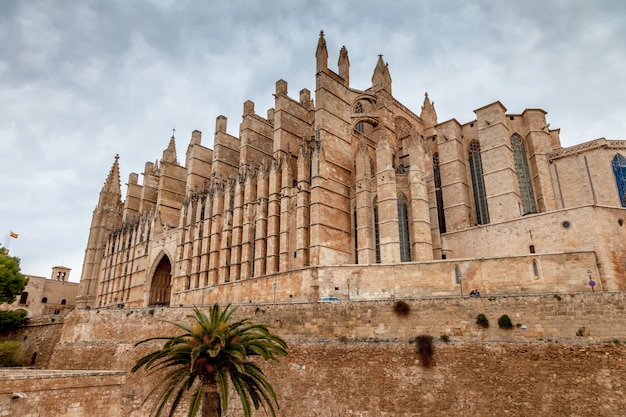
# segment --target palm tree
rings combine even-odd
[[[182,335],[150,338],[138,342],[135,346],[152,341],[165,341],[163,347],[144,356],[138,360],[132,369],[133,373],[142,368],[150,375],[161,371],[165,372],[145,399],[144,404],[150,397],[157,396],[150,414],[156,416],[166,415],[171,417],[181,403],[185,393],[190,392],[189,417],[196,416],[201,407],[203,417],[221,416],[228,409],[228,393],[231,383],[240,399],[245,417],[250,417],[252,404],[256,410],[261,406],[273,417],[278,406],[275,392],[260,367],[251,361],[251,357],[259,356],[266,360],[275,360],[278,356],[287,354],[287,344],[281,337],[271,333],[267,325],[261,324],[254,324],[250,318],[231,322],[230,318],[237,308],[229,305],[222,311],[217,303],[209,311],[208,316],[195,307],[192,315],[186,317],[193,319],[192,326],[169,322],[184,331]]]

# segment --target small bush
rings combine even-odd
[[[481,327],[486,328],[490,327],[489,326],[489,321],[486,316],[482,313],[481,313],[477,315],[476,320],[476,324]]]
[[[0,367],[12,367],[21,366],[21,365],[18,359],[21,353],[21,346],[19,342],[13,341],[6,341],[1,343],[0,344]]]
[[[553,297],[558,301],[561,301],[562,297],[561,299],[560,295],[556,294],[555,293]]]
[[[613,342],[614,344],[618,345],[620,344],[620,340],[618,339],[614,339]]]
[[[509,330],[513,328],[513,325],[508,315],[507,316],[506,314],[501,316],[498,320],[498,326],[502,329]]]
[[[395,301],[393,305],[393,310],[395,314],[402,317],[410,315],[409,314],[411,309],[408,303],[407,303],[403,301]]]
[[[24,311],[0,311],[0,331],[7,331],[15,329],[20,327],[27,323],[27,313]]]
[[[434,362],[433,358],[434,352],[434,347],[432,337],[428,335],[420,335],[415,338],[416,349],[421,363],[424,367],[430,367]]]
[[[154,315],[154,309],[149,309],[148,312],[149,315]]]
[[[444,334],[440,336],[440,340],[445,343],[448,343],[450,340],[449,336]]]

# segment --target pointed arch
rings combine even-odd
[[[484,183],[482,163],[480,145],[478,141],[474,140],[469,145],[469,160],[472,185],[477,224],[489,224],[489,216]]]
[[[404,194],[400,193],[397,200],[398,220],[400,247],[400,258],[401,262],[411,262],[410,244],[409,221],[407,200]]]
[[[620,154],[616,154],[612,161],[612,166],[615,177],[620,203],[622,207],[626,207],[626,157]]]
[[[540,276],[538,264],[536,259],[533,259],[532,262],[532,266],[534,279],[539,279]]]
[[[522,206],[522,213],[523,215],[537,212],[536,204],[532,184],[526,150],[522,139],[517,135],[513,135],[511,139],[511,147],[513,156],[515,171],[517,176],[520,195]]]
[[[172,264],[169,257],[165,254],[162,254],[159,261],[154,269],[151,280],[148,305],[169,305],[170,301],[172,281]]]

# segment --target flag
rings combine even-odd
[[[17,239],[19,235],[18,234],[11,231],[10,232],[10,237],[13,238]]]

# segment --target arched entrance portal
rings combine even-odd
[[[153,276],[150,292],[149,305],[165,305],[169,306],[170,302],[171,284],[171,264],[167,256],[163,256],[156,269]]]

